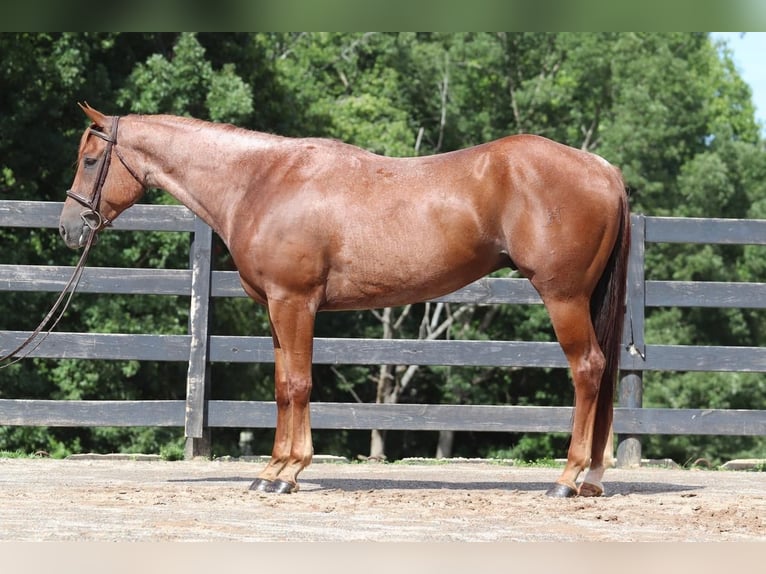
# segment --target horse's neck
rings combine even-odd
[[[148,185],[165,190],[206,222],[226,241],[231,226],[229,213],[231,205],[237,204],[240,196],[250,187],[236,180],[248,177],[252,170],[243,168],[245,160],[249,167],[259,160],[259,149],[266,151],[270,144],[272,136],[239,130],[230,129],[210,123],[190,121],[170,116],[148,117],[138,120],[128,145],[139,153],[143,161]]]

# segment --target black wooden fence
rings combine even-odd
[[[182,206],[135,205],[115,222],[114,230],[154,230],[192,233],[189,269],[149,269],[87,268],[81,281],[79,292],[181,295],[190,297],[189,335],[73,333],[52,333],[31,355],[36,357],[188,362],[186,401],[75,401],[0,399],[0,425],[53,426],[184,426],[187,458],[208,453],[211,427],[256,428],[275,425],[274,402],[208,400],[210,362],[274,362],[270,337],[211,336],[207,327],[211,297],[245,297],[235,272],[211,271],[212,230]],[[640,457],[640,434],[766,435],[766,410],[676,409],[641,409],[641,373],[648,370],[766,372],[766,349],[754,347],[707,347],[645,344],[644,337],[644,308],[660,306],[766,308],[766,283],[729,283],[644,280],[644,251],[646,243],[766,244],[766,221],[645,217],[632,215],[633,239],[629,269],[628,310],[621,363],[622,375],[613,429],[619,434],[618,465],[634,465]],[[313,428],[541,432],[569,432],[571,420],[571,407],[314,403],[311,412]],[[315,364],[391,364],[550,367],[566,368],[565,357],[556,342],[499,341],[389,340],[318,338],[315,344]],[[439,300],[472,304],[540,304],[540,298],[525,279],[485,278]],[[0,291],[60,291],[73,270],[69,267],[0,265]],[[57,227],[62,204],[51,202],[0,201],[0,227]],[[29,332],[0,331],[0,354],[18,345]]]

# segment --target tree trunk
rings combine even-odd
[[[377,387],[376,396],[376,404],[397,404],[400,396],[410,383],[420,367],[416,365],[380,365],[376,382]],[[431,304],[427,303],[417,336],[418,340],[434,340],[447,333],[453,322],[475,306],[463,305],[454,310],[444,303]],[[402,309],[401,313],[396,318],[392,308],[384,308],[382,312],[372,311],[382,324],[382,339],[392,339],[400,337],[404,321],[413,307],[409,305]],[[385,460],[385,432],[378,430],[373,430],[371,434],[369,459]]]
[[[448,430],[443,430],[439,432],[439,436],[436,453],[436,458],[439,459],[452,457],[452,451],[454,439],[454,431]]]
[[[380,365],[376,385],[376,404],[395,403],[398,401],[398,392],[395,377],[394,367],[391,365]],[[378,429],[372,429],[371,434],[369,458],[375,460],[386,460],[385,449],[386,432]],[[381,314],[377,315],[381,322],[383,331],[382,336],[383,339],[390,339],[394,338],[394,324],[392,320],[393,314],[392,308],[384,308]]]
[[[384,430],[373,429],[371,432],[370,449],[369,460],[377,460],[381,461],[386,459],[385,450],[386,431]]]

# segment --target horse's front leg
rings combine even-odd
[[[309,403],[312,384],[311,373],[313,342],[314,313],[305,302],[288,301],[269,302],[269,311],[275,350],[275,392],[277,408],[277,422],[271,460],[250,488],[265,492],[290,493],[298,490],[297,476],[311,461],[313,454],[309,408]]]
[[[274,336],[275,347],[274,351],[275,359],[275,395],[277,411],[275,435],[270,462],[259,475],[257,480],[251,484],[250,489],[265,492],[275,492],[278,487],[275,483],[280,472],[287,464],[291,449],[292,439],[291,411],[287,385],[283,382],[287,379],[284,374],[282,350],[276,345],[276,336]]]

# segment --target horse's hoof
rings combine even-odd
[[[604,490],[603,486],[599,483],[593,483],[583,482],[580,487],[579,491],[579,495],[585,497],[599,497],[604,494]]]
[[[272,481],[262,478],[258,478],[250,485],[249,490],[252,490],[265,493],[286,494],[296,492],[298,489],[297,485],[293,483],[279,479]]]
[[[579,492],[577,490],[572,488],[569,486],[560,483],[556,483],[546,492],[546,496],[556,498],[567,498],[576,496]]]
[[[271,489],[267,492],[272,492],[278,494],[290,494],[298,491],[297,484],[286,481],[280,479],[276,479],[271,485]]]
[[[250,484],[249,490],[252,490],[260,492],[272,492],[271,488],[273,488],[274,482],[263,478],[258,478]]]

